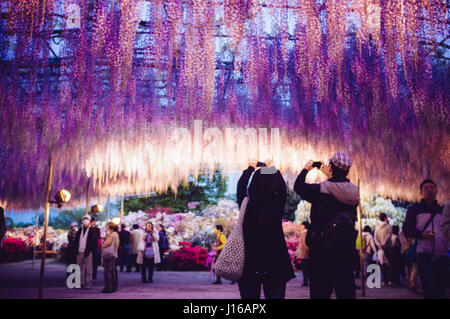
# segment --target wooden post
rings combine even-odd
[[[110,210],[110,196],[108,193],[107,204],[107,221],[109,224],[110,214],[109,216]]]
[[[42,300],[43,294],[43,285],[45,270],[46,247],[47,232],[49,215],[50,203],[50,197],[52,177],[52,171],[53,167],[52,160],[50,157],[49,162],[49,167],[47,185],[46,196],[45,207],[44,224],[43,245],[41,261],[41,265],[39,285],[39,289],[38,298]]]
[[[363,242],[362,237],[362,218],[361,203],[360,205],[361,200],[361,198],[358,203],[357,209],[358,221],[359,234],[360,244],[360,252],[359,250],[360,258],[361,279],[361,282],[362,296],[365,297],[365,277],[364,260]],[[358,192],[360,196],[360,182],[359,177],[357,181],[358,187]]]
[[[124,195],[122,194],[121,200],[121,204],[120,217],[120,221],[122,222],[124,211]]]
[[[39,224],[39,208],[36,213],[36,219],[35,230],[34,234],[35,234],[34,238],[33,249],[33,254],[32,267],[32,271],[34,268],[35,259],[36,251],[36,234],[37,234],[36,230]]]
[[[89,178],[87,183],[86,198],[86,206],[85,215],[88,215],[89,214],[90,206],[89,208],[90,196],[90,178]]]

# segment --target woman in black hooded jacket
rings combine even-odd
[[[240,207],[244,198],[248,193],[249,199],[243,224],[243,230],[245,249],[244,273],[238,282],[242,299],[260,299],[261,285],[266,299],[281,299],[285,298],[286,283],[295,277],[287,248],[282,226],[282,220],[286,199],[286,184],[280,172],[276,170],[268,174],[261,174],[261,168],[255,171],[255,167],[251,165],[244,171],[238,182],[237,189],[237,200]],[[253,172],[253,176],[247,192],[248,182]]]

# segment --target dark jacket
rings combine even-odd
[[[75,249],[76,245],[76,238],[78,231],[76,232],[72,230],[68,233],[68,248],[73,249]]]
[[[159,232],[159,239],[158,244],[161,252],[168,249],[168,242],[167,237],[164,231],[162,230],[160,231]]]
[[[279,170],[274,174],[262,174],[258,169],[254,174],[248,190],[249,200],[243,223],[243,231],[245,250],[245,259],[243,277],[254,274],[257,272],[267,272],[269,276],[275,280],[286,282],[295,277],[292,264],[291,263],[282,227],[282,217],[284,210],[286,199],[286,184]],[[247,194],[247,186],[254,168],[250,167],[244,170],[238,182],[237,189],[237,200],[239,207]],[[260,185],[269,185],[274,187],[269,192]]]
[[[442,215],[443,207],[439,205],[437,201],[434,201],[430,207],[423,199],[422,201],[411,206],[407,211],[404,223],[403,224],[403,231],[405,236],[417,239],[417,253],[429,253],[435,255],[442,255],[446,256],[448,253],[447,240],[442,233],[440,229],[440,225],[442,220]],[[421,234],[425,225],[431,217],[434,213],[434,217],[425,230],[431,231],[435,231],[437,235],[432,239],[424,239]]]
[[[101,232],[99,228],[95,226],[96,227],[91,227],[91,228],[93,231],[95,235],[95,240],[97,244],[96,249],[97,252],[99,250],[99,246],[98,243],[101,238]],[[101,245],[100,246],[101,248]]]
[[[95,229],[89,227],[89,232],[87,238],[86,244],[86,248],[84,252],[85,257],[88,257],[89,253],[93,253],[94,254],[97,250],[97,235]],[[85,227],[81,227],[77,232],[75,240],[75,250],[78,255],[79,244],[80,240],[81,232],[84,228]]]
[[[122,230],[119,232],[120,246],[122,249],[125,245],[129,245],[131,236],[131,233],[129,231],[125,230]]]
[[[310,227],[308,231],[306,240],[307,244],[311,244],[311,234],[316,230],[326,228],[328,224],[340,213],[345,213],[351,220],[355,224],[357,217],[356,209],[359,199],[358,187],[350,182],[347,178],[338,179],[334,177],[321,184],[309,184],[305,182],[308,171],[304,168],[297,178],[294,185],[294,191],[303,199],[311,203],[310,222]],[[336,252],[336,259],[344,261],[346,257],[350,258],[354,255],[355,247],[355,242],[347,242],[345,243],[339,243],[339,251]],[[309,250],[309,254],[311,258],[323,256],[324,252],[320,251],[311,246]],[[326,257],[331,257],[328,252]]]

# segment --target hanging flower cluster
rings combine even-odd
[[[42,206],[49,158],[53,161],[53,189],[68,188],[72,194],[72,205],[83,202],[87,180],[92,177],[92,196],[105,199],[107,195],[175,189],[179,182],[237,156],[248,157],[259,142],[242,150],[224,151],[225,143],[213,144],[216,151],[203,154],[201,163],[190,160],[193,147],[174,151],[173,127],[192,128],[195,119],[204,121],[204,127],[216,127],[224,133],[226,127],[249,128],[280,128],[280,158],[276,161],[290,184],[306,160],[328,158],[335,151],[347,151],[353,159],[352,178],[361,180],[361,192],[411,200],[420,198],[416,187],[424,177],[432,177],[438,182],[440,200],[450,189],[450,135],[448,129],[450,122],[450,88],[448,56],[448,8],[445,0],[422,1],[418,0],[287,0],[163,1],[101,0],[93,2],[78,0],[54,0],[38,1],[8,0],[2,2],[0,21],[0,142],[0,199],[16,210]],[[276,153],[269,148],[264,154],[268,157]],[[238,167],[225,166],[224,173]],[[210,138],[204,137],[203,144],[211,143]]]

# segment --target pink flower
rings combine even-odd
[[[199,202],[195,201],[197,202],[189,202],[187,205],[189,209],[194,209],[201,203]]]

